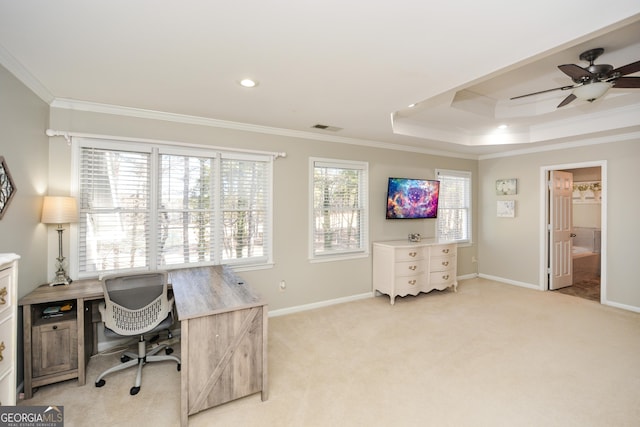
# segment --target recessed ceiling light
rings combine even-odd
[[[239,82],[241,86],[248,88],[252,88],[258,85],[257,81],[250,79],[243,79]]]
[[[505,124],[502,124],[498,126],[499,127],[497,128],[502,130],[507,128],[509,126]]]

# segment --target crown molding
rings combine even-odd
[[[37,96],[48,104],[50,104],[54,99],[54,97],[43,84],[24,67],[4,46],[0,45],[0,64],[8,70],[19,80]]]
[[[174,113],[105,104],[61,98],[55,98],[50,104],[51,108],[56,108],[116,115],[197,125],[229,129],[288,137],[323,141],[344,144],[363,146],[382,149],[411,152],[430,155],[478,160],[477,155],[459,153],[441,150],[437,150],[375,141],[321,134],[310,132],[243,123]]]

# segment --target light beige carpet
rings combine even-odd
[[[482,279],[461,281],[457,293],[444,291],[397,299],[393,307],[384,296],[269,319],[269,401],[261,402],[259,393],[191,416],[190,426],[578,426],[640,426],[640,315],[571,296],[525,289]],[[64,405],[66,427],[96,425],[125,426],[179,426],[179,375],[173,363],[145,366],[142,389],[136,397],[128,395],[135,371],[129,370],[109,376],[103,389],[92,384],[97,372],[119,361],[118,355],[94,357],[88,367],[88,384],[78,388],[76,380],[40,388],[26,405]]]

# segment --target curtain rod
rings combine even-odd
[[[275,159],[288,157],[286,152],[273,152],[256,150],[204,145],[180,142],[141,138],[124,137],[104,135],[64,131],[60,131],[51,129],[46,129],[45,134],[50,137],[63,136],[70,146],[72,137],[116,140],[133,142],[150,143],[168,145],[175,145],[186,146],[196,148],[202,148],[215,149],[223,151],[228,151],[241,152],[255,154],[270,155]]]

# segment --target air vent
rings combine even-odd
[[[312,128],[323,130],[326,130],[336,132],[342,130],[343,128],[332,126],[320,124],[315,124]]]

